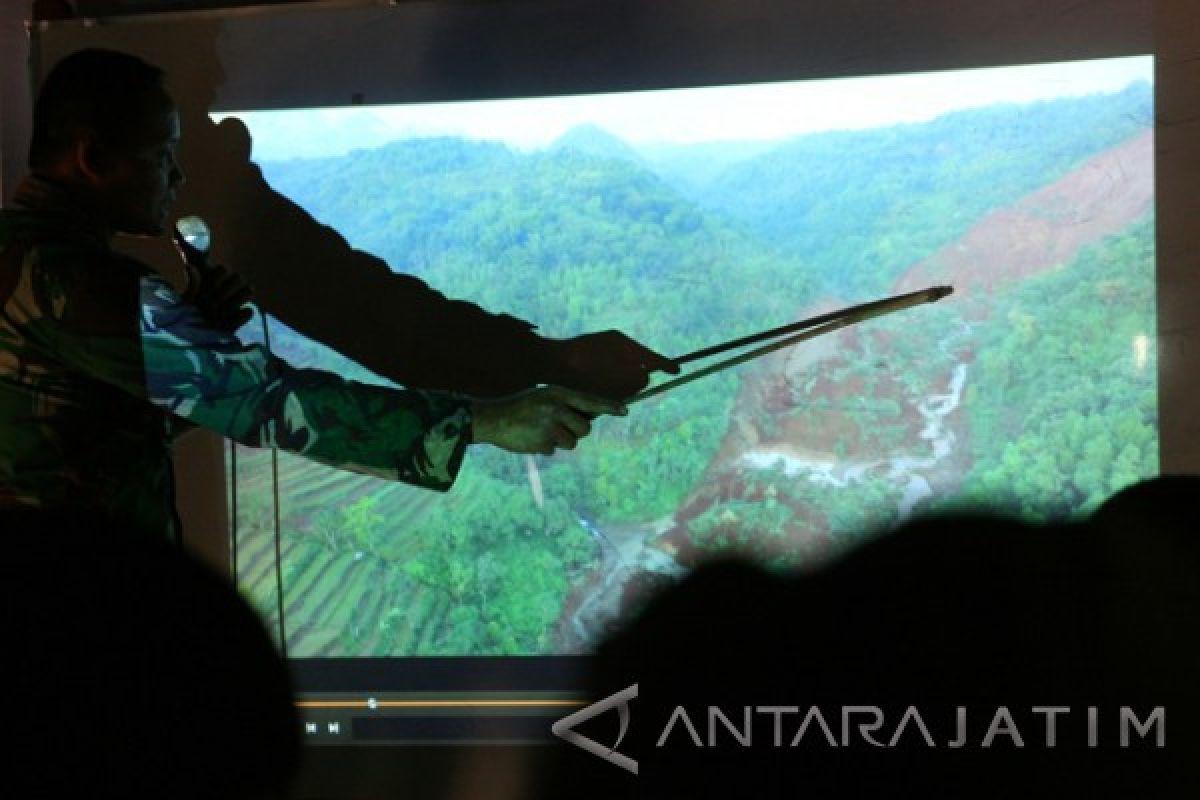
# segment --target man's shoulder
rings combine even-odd
[[[139,301],[141,284],[153,271],[144,264],[109,248],[106,240],[51,214],[34,211],[0,211],[0,295],[3,303],[21,310],[15,318],[25,320],[26,333],[54,319],[55,324],[65,323],[96,335],[118,332],[125,337],[136,331],[137,314],[129,313]]]
[[[59,214],[23,209],[0,209],[0,251],[17,248],[25,251],[32,263],[43,269],[51,269],[57,272],[69,272],[82,269],[93,270],[98,269],[143,275],[153,273],[152,269],[139,261],[111,249],[103,237]]]

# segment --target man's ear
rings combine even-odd
[[[108,160],[102,146],[98,144],[92,136],[83,136],[76,142],[73,154],[74,158],[74,165],[79,174],[85,178],[88,182],[94,185],[102,181],[105,173]]]

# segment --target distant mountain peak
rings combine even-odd
[[[623,160],[634,163],[641,163],[641,157],[631,146],[618,136],[593,123],[584,123],[573,127],[556,139],[550,146],[551,151],[571,150],[582,154]]]

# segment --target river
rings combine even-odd
[[[784,447],[756,449],[743,453],[742,462],[748,466],[760,469],[781,468],[788,477],[804,477],[811,482],[841,488],[847,488],[870,477],[882,477],[902,487],[902,496],[897,508],[900,519],[908,518],[918,504],[934,494],[926,474],[952,453],[957,436],[946,422],[946,418],[959,407],[968,374],[968,365],[960,362],[954,368],[948,389],[945,393],[932,395],[916,403],[916,409],[925,421],[918,439],[928,443],[929,454],[920,456],[902,455],[860,462],[839,462],[829,457],[821,458],[803,457]]]
[[[896,485],[902,493],[896,507],[900,520],[910,517],[917,506],[935,494],[928,475],[953,453],[957,438],[947,419],[960,406],[968,378],[969,364],[956,359],[945,391],[911,402],[924,422],[918,436],[923,454],[898,454],[860,462],[837,461],[831,454],[823,457],[804,455],[786,445],[748,450],[734,461],[748,467],[762,469],[781,468],[787,476],[837,488],[849,488],[869,478],[882,478]],[[590,645],[620,613],[624,587],[632,576],[646,572],[677,578],[686,570],[667,553],[652,543],[676,523],[673,514],[652,522],[600,527],[597,523],[580,516],[580,524],[598,544],[600,563],[576,610],[570,616],[571,629],[581,650]],[[953,359],[952,347],[972,330],[965,322],[938,343],[939,351]]]

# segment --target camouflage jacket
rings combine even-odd
[[[63,188],[29,178],[17,189],[16,208],[0,211],[0,508],[18,506],[76,509],[96,513],[135,528],[178,536],[170,458],[171,433],[181,421],[208,427],[246,445],[279,447],[334,466],[443,490],[452,484],[470,437],[470,406],[465,395],[386,388],[351,382],[324,371],[293,368],[263,348],[214,329],[153,270],[110,249],[106,237]]]

